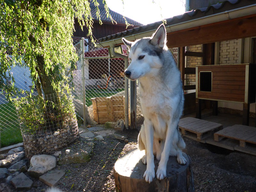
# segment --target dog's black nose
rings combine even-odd
[[[131,72],[126,70],[124,73],[128,78],[130,77],[131,73]]]

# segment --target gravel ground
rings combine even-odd
[[[184,138],[187,145],[186,152],[191,157],[194,180],[195,191],[199,192],[215,192],[219,191],[224,192],[251,192],[256,191],[256,157],[238,152],[232,152],[203,144],[197,142],[189,139]],[[136,147],[136,139],[138,132],[135,131],[120,132],[128,137],[128,143],[116,139],[112,136],[105,137],[103,141],[94,141],[95,143],[93,153],[89,162],[84,164],[75,164],[58,166],[59,169],[64,169],[66,172],[65,176],[59,181],[56,187],[66,192],[77,192],[84,191],[88,192],[115,191],[115,186],[113,174],[113,166],[118,157],[125,154]],[[41,181],[35,181],[33,188],[28,191],[31,192],[45,191],[47,188]]]

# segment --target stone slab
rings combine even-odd
[[[82,133],[81,132],[80,137],[87,138],[93,138],[95,135],[91,132],[90,131],[86,132]]]
[[[5,179],[8,175],[8,171],[7,168],[0,168],[0,180],[1,180]]]
[[[94,131],[92,132],[99,131],[100,131],[104,129],[103,127],[91,127],[86,129],[90,130],[88,131]]]
[[[14,164],[10,167],[8,169],[9,172],[17,172],[15,171],[23,172],[27,171],[27,165],[25,165],[29,162],[28,161],[24,159],[25,160],[18,161],[18,162]]]
[[[46,184],[47,185],[51,187],[55,185],[65,174],[65,171],[63,170],[53,170],[39,177],[39,180]]]
[[[33,181],[27,177],[24,173],[21,173],[15,177],[11,180],[11,182],[17,190],[18,189],[30,189],[33,183]]]
[[[14,163],[19,161],[20,160],[25,157],[25,154],[23,150],[22,152],[20,152],[9,155],[4,159],[0,160],[0,167],[7,167]]]
[[[0,149],[0,153],[4,153],[7,152],[12,149],[15,148],[19,147],[23,147],[23,142],[21,143],[17,143],[19,144],[12,145],[5,147],[4,147]]]

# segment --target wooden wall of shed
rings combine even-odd
[[[198,98],[202,98],[214,100],[224,100],[231,101],[244,102],[245,90],[245,66],[247,65],[237,65],[231,66],[225,65],[219,66],[221,65],[215,66],[217,65],[213,66],[202,66],[198,67],[198,86],[197,84],[198,88],[200,83],[200,81],[204,81],[204,79],[200,79],[200,72],[208,71],[212,72],[212,90],[210,91],[201,91],[200,88],[199,88],[198,93]]]

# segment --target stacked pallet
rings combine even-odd
[[[124,106],[125,100],[124,96],[113,96],[109,97],[102,97],[92,98],[93,111],[94,119],[97,123],[102,124],[106,123],[107,122],[115,122],[119,120],[120,119],[124,119],[125,117],[125,111]]]

